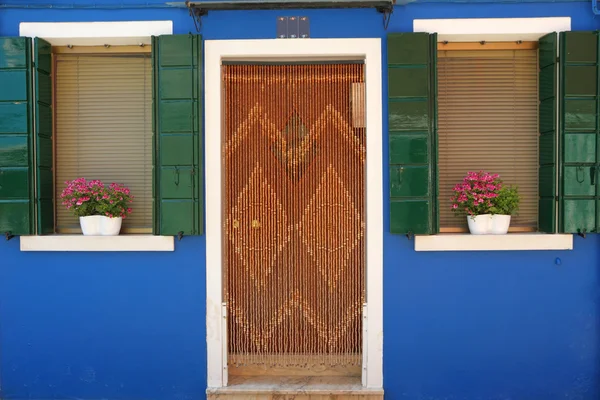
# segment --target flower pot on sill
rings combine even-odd
[[[468,215],[467,220],[470,233],[476,235],[481,235],[488,234],[490,231],[492,220],[492,215],[488,214],[484,214],[482,215],[473,215],[475,216]]]
[[[101,231],[101,235],[106,236],[114,236],[119,235],[122,223],[122,217],[116,217],[112,218],[108,217],[103,217],[104,219],[102,223]]]
[[[511,215],[492,215],[490,227],[490,234],[507,234],[510,224],[511,219]]]
[[[79,217],[80,225],[83,235],[90,236],[96,236],[101,235],[101,230],[102,220],[103,216],[93,215],[95,216],[89,216]]]
[[[94,216],[87,216],[79,218],[83,235],[90,236],[114,236],[119,234],[122,223],[122,217],[112,218],[104,216]]]

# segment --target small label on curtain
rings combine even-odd
[[[359,83],[351,83],[351,97],[352,123],[354,128],[366,128],[365,107],[366,100],[365,91],[365,82]]]

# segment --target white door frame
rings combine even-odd
[[[381,38],[363,39],[279,39],[257,40],[205,40],[205,122],[206,234],[206,319],[208,388],[219,388],[227,385],[227,357],[226,322],[223,305],[222,278],[223,271],[222,254],[223,223],[222,218],[222,183],[221,92],[221,64],[223,60],[291,61],[306,60],[364,59],[366,72],[366,121],[367,127],[366,192],[366,301],[363,324],[363,354],[362,381],[364,386],[370,388],[383,388],[382,364],[383,348],[383,254],[382,93]]]

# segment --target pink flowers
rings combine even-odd
[[[78,178],[74,180],[65,182],[66,186],[61,194],[62,203],[65,207],[73,212],[75,216],[105,215],[111,217],[120,217],[125,218],[132,212],[131,208],[127,208],[127,204],[133,202],[134,197],[130,194],[130,190],[121,184],[111,183],[107,188],[101,180],[92,180],[87,182],[85,178]]]
[[[493,206],[492,199],[496,198],[502,187],[502,182],[498,174],[490,174],[481,170],[480,172],[468,172],[461,183],[455,185],[453,189],[454,193],[450,200],[452,201],[452,210],[457,212],[463,210],[470,215],[479,215],[489,213]]]

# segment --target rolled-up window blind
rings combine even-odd
[[[506,184],[518,185],[522,198],[519,215],[513,218],[510,227],[526,227],[533,228],[537,227],[538,195],[538,110],[537,50],[502,50],[468,51],[438,51],[438,151],[440,228],[466,228],[465,218],[458,218],[451,212],[450,199],[454,185],[462,180],[468,171],[485,171],[499,174]]]
[[[152,223],[152,90],[150,54],[115,54],[111,55],[58,55],[56,61],[55,119],[56,129],[55,141],[56,163],[56,196],[57,200],[56,227],[59,232],[78,228],[78,220],[59,202],[65,181],[81,177],[88,179],[100,179],[107,184],[111,182],[123,183],[130,188],[135,198],[132,204],[133,214],[123,221],[123,228],[130,231],[151,229]]]

